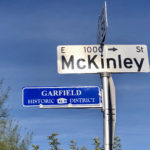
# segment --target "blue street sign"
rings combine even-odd
[[[27,87],[23,88],[22,94],[23,102],[23,106],[48,106],[53,108],[66,107],[100,107],[101,101],[99,95],[99,87],[93,86],[87,87]]]

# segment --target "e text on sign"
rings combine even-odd
[[[23,106],[37,106],[42,105],[54,107],[80,107],[78,106],[85,107],[91,106],[96,107],[100,107],[100,103],[101,103],[99,96],[99,88],[94,86],[89,87],[89,86],[85,87],[27,87],[23,88],[23,93],[22,91],[23,99]]]
[[[104,45],[103,50],[102,50],[101,46],[97,45],[63,45],[57,47],[57,59],[58,73],[62,74],[77,73],[100,73],[104,72],[115,73],[136,72],[149,72],[149,63],[147,50],[147,46],[145,45]]]

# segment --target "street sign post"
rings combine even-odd
[[[36,106],[54,108],[82,108],[95,107],[99,108],[102,107],[101,99],[100,98],[99,93],[100,91],[98,87],[94,86],[88,86],[86,87],[27,87],[23,88],[22,94],[23,102],[23,106],[27,107]]]
[[[111,111],[112,113],[111,112],[112,117],[111,121],[112,119],[112,141],[115,135],[115,131],[116,119],[116,95],[115,86],[111,75],[109,78],[109,85],[110,99]],[[112,142],[113,144],[113,141]]]
[[[67,74],[71,73],[75,74],[80,73],[101,73],[106,72],[111,73],[142,72],[149,72],[149,63],[147,50],[147,46],[145,45],[104,45],[103,50],[102,49],[100,45],[63,45],[57,47],[57,58],[58,72],[61,74]]]
[[[112,150],[113,146],[114,135],[115,131],[116,115],[116,107],[115,92],[115,88],[113,80],[111,74],[107,73],[102,73],[104,74],[101,74],[102,81],[103,93],[103,125],[104,131],[103,129],[104,137],[104,149],[107,150]]]
[[[106,33],[108,27],[107,14],[107,9],[106,0],[104,3],[104,6],[98,19],[98,23],[97,38],[97,44],[103,44],[105,39]]]

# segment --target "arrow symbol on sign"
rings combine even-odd
[[[117,51],[118,49],[114,47],[112,48],[108,48],[109,51]]]

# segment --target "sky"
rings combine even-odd
[[[33,138],[33,144],[39,144],[42,150],[48,149],[48,145],[47,136],[54,132],[59,134],[59,139],[62,144],[63,149],[69,150],[69,146],[70,140],[74,139],[79,147],[86,145],[88,150],[93,149],[93,138],[98,137],[103,141],[103,115],[100,109],[54,109],[26,108],[22,106],[22,88],[26,86],[97,86],[101,87],[101,80],[99,74],[58,74],[57,69],[57,56],[56,49],[58,45],[89,45],[96,44],[96,40],[98,17],[104,4],[103,0],[34,0],[0,0],[0,63],[0,78],[4,80],[4,88],[10,86],[11,88],[7,102],[5,106],[8,108],[11,119],[15,120],[21,128],[22,135],[28,131],[34,133]],[[120,74],[112,74],[116,89],[116,110],[117,114],[116,131],[115,135],[119,135],[123,150],[143,149],[148,150],[150,147],[150,121],[149,117],[150,111],[150,73],[124,73]],[[140,1],[132,0],[107,0],[108,20],[108,28],[106,36],[105,44],[145,44],[150,47],[149,39],[150,39],[149,29],[150,23],[150,1],[146,0]],[[31,145],[29,150],[32,150]],[[150,57],[150,49],[149,54]]]

